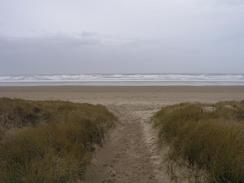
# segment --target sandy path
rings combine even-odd
[[[154,107],[140,105],[136,106],[132,105],[112,105],[108,107],[119,117],[119,123],[108,138],[103,148],[100,149],[95,153],[93,161],[87,172],[86,182],[93,183],[114,183],[112,182],[121,183],[145,183],[168,182],[168,176],[162,167],[161,161],[160,152],[156,144],[156,138],[152,132],[151,125],[149,122],[150,118],[155,111]]]

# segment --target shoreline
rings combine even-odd
[[[52,88],[61,87],[86,88],[102,88],[100,87],[109,88],[119,88],[130,87],[139,88],[143,87],[146,88],[150,87],[157,88],[172,88],[193,87],[191,88],[198,87],[223,87],[230,88],[235,87],[244,88],[244,85],[36,85],[32,86],[24,85],[23,86],[17,85],[6,86],[4,85],[0,85],[0,89],[3,88],[13,88],[13,87],[17,88],[21,88],[21,87],[25,88],[30,87],[28,88],[43,87],[48,87]]]
[[[145,81],[140,82],[135,82],[90,82],[92,83],[88,82],[81,83],[77,82],[60,82],[62,83],[56,82],[43,82],[38,83],[34,82],[35,83],[29,82],[0,82],[0,87],[37,87],[41,86],[46,87],[95,87],[143,87],[168,87],[181,86],[198,87],[203,86],[201,87],[218,86],[227,87],[231,86],[238,87],[236,86],[244,87],[244,82],[193,82],[192,81],[186,82],[158,82],[143,82]]]

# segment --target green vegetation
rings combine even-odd
[[[186,103],[164,107],[154,115],[153,120],[155,125],[159,130],[160,143],[168,143],[170,147],[169,156],[171,160],[175,161],[183,160],[189,166],[193,168],[196,167],[207,172],[208,182],[213,183],[244,183],[244,105],[244,101],[240,102],[221,102],[209,105],[205,104],[195,103],[194,104]]]
[[[57,101],[29,101],[17,99],[0,98],[0,126],[1,130],[0,153],[0,172],[1,182],[10,183],[23,183],[27,182],[44,183],[49,183],[75,182],[83,177],[85,170],[91,159],[91,155],[96,145],[102,145],[105,133],[114,125],[116,117],[111,113],[102,105],[78,104],[74,103]]]

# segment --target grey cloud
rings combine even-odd
[[[243,0],[215,0],[216,3],[223,4],[234,5],[235,6],[244,5],[244,4]]]
[[[0,74],[17,73],[76,73],[99,72],[237,72],[243,72],[244,64],[244,1],[238,0],[150,0],[107,0],[101,1],[97,0],[85,1],[50,0],[35,1],[25,0],[21,1],[15,0],[0,1],[0,38]]]
[[[17,73],[23,74],[28,73],[39,73],[43,74],[50,73],[72,73],[109,72],[194,72],[214,72],[217,70],[224,72],[241,72],[242,70],[239,66],[244,58],[242,47],[237,48],[232,45],[237,43],[231,40],[219,43],[215,41],[210,42],[206,41],[192,40],[173,40],[168,39],[156,40],[130,40],[125,43],[120,40],[120,44],[104,44],[99,41],[95,44],[91,43],[84,42],[80,37],[78,38],[57,35],[52,37],[44,38],[36,38],[0,39],[0,59],[1,65],[0,74]],[[97,40],[108,39],[107,37],[99,37],[96,34]],[[235,54],[235,64],[229,62]],[[88,36],[83,35],[87,41]]]

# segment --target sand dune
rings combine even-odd
[[[201,102],[213,102],[225,100],[239,100],[244,99],[244,87],[237,86],[235,87],[196,87],[174,86],[172,87],[0,87],[0,97],[6,97],[44,100],[51,99],[67,100],[75,102],[83,102],[104,104],[119,117],[119,122],[106,141],[103,148],[98,149],[94,156],[92,163],[87,172],[86,182],[97,183],[101,182],[108,183],[113,182],[124,183],[135,182],[133,183],[167,182],[171,182],[167,172],[167,167],[162,162],[162,153],[157,146],[157,139],[150,124],[150,117],[163,105],[173,104],[173,103],[198,101]]]

